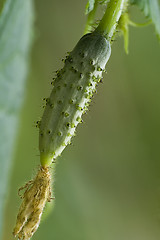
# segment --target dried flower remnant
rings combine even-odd
[[[37,175],[34,180],[29,181],[29,182],[23,187],[19,189],[21,190],[25,188],[26,189],[22,197],[23,201],[20,207],[19,212],[17,218],[16,225],[13,231],[13,235],[18,237],[18,239],[24,239],[22,240],[30,239],[37,229],[40,223],[41,216],[44,208],[47,201],[50,202],[52,198],[51,197],[51,176],[49,170],[49,168],[45,168],[41,167]]]

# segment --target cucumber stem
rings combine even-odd
[[[110,0],[110,1],[107,5],[107,7],[104,15],[98,26],[95,31],[100,32],[105,35],[108,40],[110,40],[115,32],[117,24],[124,8],[124,6],[126,2],[126,0]]]

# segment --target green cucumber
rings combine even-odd
[[[85,113],[98,83],[102,77],[102,72],[105,71],[105,66],[111,54],[110,42],[106,39],[104,35],[95,31],[95,32],[84,35],[70,54],[66,57],[64,67],[59,71],[57,71],[57,76],[53,83],[53,89],[49,98],[46,99],[46,104],[45,111],[39,124],[39,142],[40,158],[42,166],[49,166],[55,158],[56,158],[61,154],[65,147],[69,144],[77,126],[81,122],[82,114]]]

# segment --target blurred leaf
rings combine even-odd
[[[32,0],[7,0],[2,11],[0,18],[0,233],[2,233],[3,214],[4,210],[5,202],[7,194],[7,189],[9,173],[14,146],[18,123],[18,117],[21,105],[23,101],[24,97],[24,87],[27,71],[28,55],[31,43],[32,36],[33,10]]]
[[[86,9],[85,13],[87,14],[91,12],[94,8],[95,0],[88,0],[86,7]]]
[[[160,38],[160,8],[159,6],[160,4],[158,0],[130,0],[130,3],[136,5],[140,8],[141,11],[143,11],[144,15],[150,19],[151,19],[155,26],[156,32],[157,33],[159,40]]]

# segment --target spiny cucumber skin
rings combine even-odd
[[[50,96],[46,101],[46,107],[39,126],[39,141],[40,159],[42,166],[48,166],[52,163],[53,159],[56,159],[70,142],[73,135],[78,124],[81,120],[82,114],[86,111],[92,96],[95,91],[96,86],[102,77],[102,73],[111,54],[111,49],[110,44],[102,35],[92,32],[94,33],[87,34],[82,37],[73,50],[66,59],[64,66],[57,74],[57,76],[54,82],[54,86]]]

